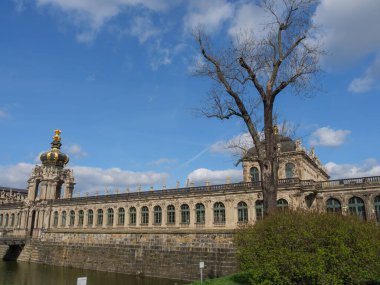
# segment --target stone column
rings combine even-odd
[[[195,203],[189,203],[190,217],[190,222],[189,227],[191,228],[195,228],[196,220],[196,210]]]
[[[213,203],[210,201],[205,201],[204,206],[205,204],[205,227],[208,228],[212,228],[214,227],[213,218],[214,220],[213,211]]]
[[[115,209],[114,207],[114,217],[113,224],[113,228],[116,228],[118,224],[119,213],[118,208],[117,206]]]

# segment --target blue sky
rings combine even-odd
[[[26,187],[26,180],[41,151],[49,150],[54,128],[61,128],[64,151],[70,155],[69,167],[73,167],[77,182],[76,189],[81,192],[109,189],[124,191],[128,186],[133,190],[141,184],[145,190],[152,184],[157,189],[164,185],[173,188],[178,180],[182,186],[188,179],[201,186],[207,180],[213,183],[223,183],[229,175],[233,181],[241,181],[241,166],[234,167],[235,158],[225,146],[229,141],[244,137],[245,127],[237,120],[221,121],[204,118],[195,114],[194,109],[201,105],[212,84],[207,79],[190,76],[199,52],[191,36],[191,29],[202,24],[214,40],[229,40],[237,29],[255,29],[261,12],[255,1],[201,0],[117,0],[113,1],[99,0],[6,0],[0,2],[0,128],[2,133],[0,143],[0,186]],[[316,93],[312,98],[284,94],[278,97],[276,110],[282,118],[296,127],[296,137],[300,137],[307,148],[315,145],[317,154],[333,178],[380,175],[379,155],[380,135],[379,121],[380,71],[380,2],[376,0],[322,0],[318,5],[313,19],[321,28],[321,39],[329,53],[321,60],[323,71],[320,77],[324,91]]]

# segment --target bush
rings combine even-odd
[[[235,236],[238,260],[241,270],[249,273],[250,284],[380,284],[380,228],[374,224],[360,221],[357,218],[331,214],[321,214],[299,211],[286,211],[276,213],[255,224],[239,230]]]

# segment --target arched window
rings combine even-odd
[[[3,224],[3,214],[0,214],[0,226],[4,225]]]
[[[204,224],[205,222],[205,206],[201,203],[197,203],[196,206],[196,223],[199,224]]]
[[[136,225],[136,212],[137,212],[135,207],[131,207],[129,211],[129,224],[132,225]]]
[[[112,226],[113,225],[114,217],[114,210],[111,208],[110,207],[107,211],[107,224],[108,226]]]
[[[255,204],[256,216],[256,220],[262,220],[264,216],[263,207],[263,200],[256,200]]]
[[[9,214],[6,214],[5,217],[5,225],[3,226],[7,227],[9,223]]]
[[[124,225],[125,223],[125,209],[123,208],[119,208],[118,211],[118,225]]]
[[[19,213],[17,213],[16,222],[16,226],[19,226],[20,224],[20,218],[21,214]]]
[[[181,204],[181,223],[184,224],[189,224],[190,222],[190,210],[188,205],[187,204],[183,204],[182,206]]]
[[[378,196],[376,196],[374,200],[374,205],[376,217],[377,222],[380,222],[380,195]]]
[[[338,199],[332,198],[331,198],[326,201],[326,209],[328,213],[340,213],[342,212],[341,208],[341,204]]]
[[[214,205],[214,223],[217,224],[224,224],[225,222],[225,208],[224,204],[220,202],[216,202]]]
[[[84,212],[83,210],[79,210],[78,215],[78,226],[83,226],[84,218]]]
[[[70,212],[70,216],[69,225],[72,226],[74,225],[75,219],[75,214],[74,210],[71,210]]]
[[[161,225],[162,221],[162,211],[161,207],[157,205],[157,206],[154,207],[154,224],[157,225]]]
[[[173,205],[169,205],[167,208],[167,224],[175,224],[175,207]]]
[[[58,211],[55,211],[53,215],[53,226],[57,227],[58,225]]]
[[[149,221],[149,211],[147,206],[143,206],[141,209],[141,224],[144,225],[148,225]]]
[[[11,215],[11,222],[10,226],[13,227],[15,223],[15,215],[13,212]]]
[[[284,199],[279,199],[277,202],[277,208],[281,210],[284,210],[288,208],[288,202]]]
[[[103,211],[102,209],[98,209],[97,212],[97,224],[98,226],[103,225]]]
[[[251,167],[250,169],[251,181],[254,182],[258,182],[260,180],[259,175],[259,171],[257,167]]]
[[[357,197],[351,197],[348,204],[349,210],[352,216],[353,215],[358,216],[360,219],[365,220],[366,220],[366,214],[364,202],[361,198]]]
[[[292,163],[287,163],[285,166],[285,172],[286,178],[293,178],[294,176],[295,165]]]
[[[66,214],[67,216],[66,211],[63,211],[61,217],[61,226],[64,226],[62,227],[66,226]]]
[[[94,225],[93,224],[93,210],[91,209],[89,209],[87,213],[88,217],[87,225],[90,226]]]
[[[242,201],[238,203],[238,222],[243,223],[249,222],[248,221],[248,208],[246,203]]]

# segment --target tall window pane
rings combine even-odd
[[[15,222],[15,215],[13,212],[11,215],[11,226],[14,226]]]
[[[97,212],[97,223],[98,227],[99,225],[103,225],[103,211],[102,209],[98,209]]]
[[[111,208],[110,207],[107,211],[107,224],[108,226],[112,226],[113,225],[114,217],[114,210]]]
[[[167,208],[167,223],[170,224],[174,224],[175,222],[175,207],[173,205],[169,205]]]
[[[375,196],[374,205],[376,217],[377,222],[380,222],[380,195],[376,197]]]
[[[69,225],[72,226],[74,225],[75,219],[75,213],[72,209],[70,212],[70,216]]]
[[[238,203],[238,222],[243,223],[248,222],[248,208],[246,203],[242,201]]]
[[[93,224],[93,211],[94,210],[90,209],[88,211],[88,226],[92,226]]]
[[[277,202],[277,208],[283,210],[287,209],[288,207],[288,202],[284,199],[279,199]]]
[[[257,200],[255,203],[256,216],[256,220],[260,220],[263,219],[264,214],[263,209],[263,200]]]
[[[129,211],[129,224],[132,225],[136,225],[136,209],[135,207],[131,207]]]
[[[205,207],[202,203],[198,203],[197,205],[196,203],[196,223],[199,224],[204,224],[205,222]]]
[[[285,170],[286,178],[293,178],[294,176],[295,165],[292,163],[287,163],[285,167]]]
[[[64,211],[62,212],[61,221],[61,226],[66,226],[66,211]]]
[[[125,212],[124,208],[119,208],[118,211],[118,225],[124,225],[125,223]]]
[[[55,211],[53,215],[53,226],[57,226],[58,224],[58,211]]]
[[[216,224],[220,224],[225,223],[225,207],[223,203],[219,202],[218,202],[214,204],[214,223]]]
[[[342,212],[341,208],[341,204],[338,199],[332,198],[331,198],[326,201],[326,209],[328,213],[340,213]]]
[[[83,210],[79,210],[78,215],[78,224],[79,226],[83,226],[84,216],[84,212]]]
[[[141,208],[141,224],[144,225],[148,225],[149,221],[149,212],[148,207],[145,206]]]
[[[162,222],[162,210],[160,206],[155,206],[154,209],[154,224],[156,225],[160,225]]]
[[[181,204],[181,223],[184,224],[189,224],[190,222],[190,210],[188,205],[187,204],[183,204],[182,206]]]
[[[259,175],[259,171],[257,167],[253,167],[251,168],[250,169],[251,181],[254,182],[258,182],[260,180]]]
[[[3,214],[0,214],[0,226],[4,225],[3,224]]]
[[[366,220],[366,212],[364,202],[361,198],[357,197],[353,197],[351,198],[350,198],[348,206],[349,207],[349,211],[351,214],[356,216],[363,220]]]

